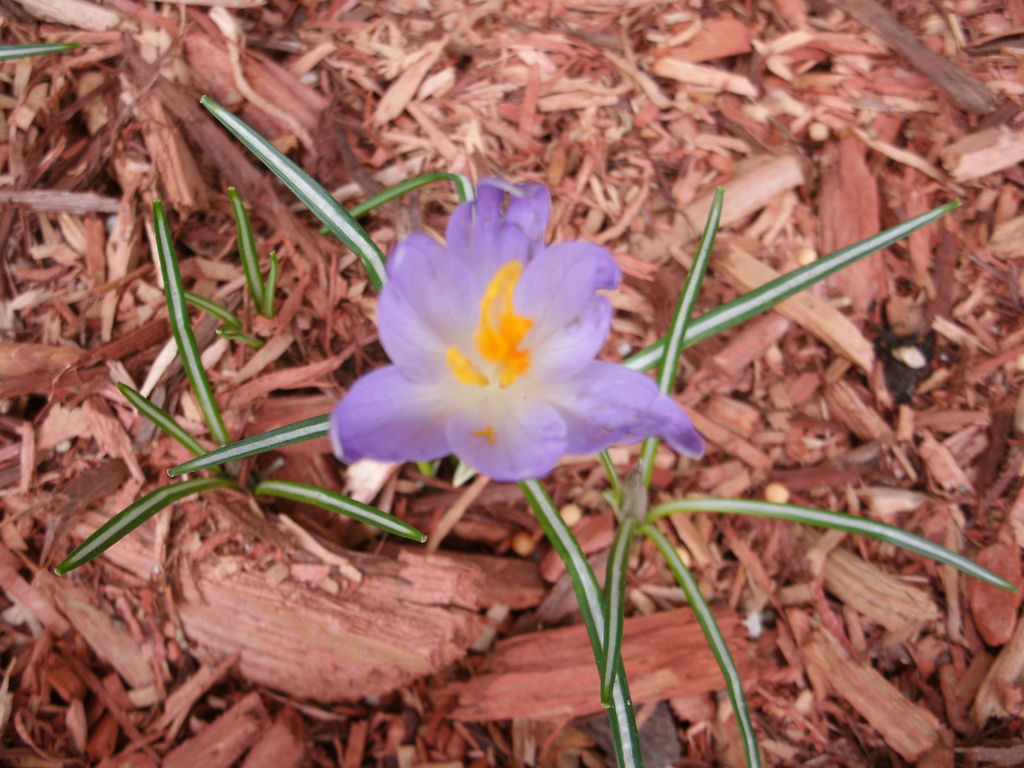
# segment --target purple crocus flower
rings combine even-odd
[[[388,280],[379,298],[377,321],[381,343],[394,364],[373,371],[356,381],[332,414],[329,434],[337,457],[349,463],[364,457],[395,462],[434,460],[453,453],[473,468],[499,481],[518,481],[546,476],[564,454],[592,454],[616,443],[631,443],[656,434],[679,453],[698,458],[704,445],[682,409],[643,374],[595,358],[608,334],[613,307],[597,290],[616,288],[621,271],[604,247],[577,241],[545,246],[543,237],[550,211],[549,192],[539,184],[512,185],[498,179],[485,179],[477,186],[478,199],[459,206],[448,223],[445,247],[426,235],[414,234],[398,244],[387,263]]]

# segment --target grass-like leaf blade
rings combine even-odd
[[[228,487],[237,488],[232,481],[222,478],[199,478],[171,484],[150,492],[114,516],[88,537],[65,558],[55,569],[56,575],[62,575],[92,560],[169,505],[187,496],[215,488]]]
[[[231,329],[238,330],[242,330],[242,324],[238,317],[230,311],[210,300],[204,297],[189,291],[185,291],[184,294],[185,301],[190,305],[207,313],[217,318]]]
[[[139,392],[122,383],[117,383],[117,388],[140,413],[154,423],[163,431],[178,442],[196,456],[203,456],[206,452],[200,443],[179,424],[168,413],[151,402]]]
[[[581,611],[596,661],[601,663],[604,628],[604,597],[596,578],[577,541],[559,514],[550,497],[539,482],[530,480],[519,483],[520,487],[534,511],[547,537],[566,565]],[[607,708],[618,768],[642,768],[639,737],[622,661],[620,657],[615,660],[616,668],[611,705]]]
[[[692,320],[685,333],[682,343],[684,349],[753,317],[838,271],[863,258],[891,245],[955,209],[961,203],[952,201],[864,240],[828,255],[810,264],[792,271],[765,285]],[[662,339],[622,362],[625,366],[634,370],[648,370],[660,364],[665,352],[666,339]]]
[[[776,519],[835,529],[876,539],[953,567],[986,583],[1011,591],[1017,591],[1010,583],[968,559],[922,537],[899,528],[865,518],[795,505],[741,499],[691,498],[665,502],[652,508],[648,519],[652,520],[676,513],[716,513],[735,514]]]
[[[638,520],[630,516],[620,521],[608,558],[605,585],[605,603],[607,607],[607,614],[604,625],[603,647],[599,662],[599,675],[601,683],[601,701],[604,706],[610,706],[617,667],[613,661],[620,657],[624,620],[624,612],[629,554]]]
[[[242,331],[227,327],[223,327],[215,330],[215,332],[218,336],[227,340],[245,344],[255,350],[261,349],[265,343],[263,340],[252,336]]]
[[[228,193],[236,225],[236,233],[240,257],[249,290],[256,310],[261,313],[264,311],[264,288],[252,228],[247,212],[239,194],[234,187],[228,187]]]
[[[75,42],[65,43],[46,43],[4,46],[0,46],[0,61],[5,61],[20,58],[47,54],[64,52],[81,47],[81,43]]]
[[[622,502],[622,487],[615,467],[610,455],[606,449],[599,453],[599,457],[608,478],[616,508],[620,506]]]
[[[331,491],[316,486],[284,481],[267,480],[258,484],[254,490],[254,495],[269,495],[311,504],[368,524],[387,532],[422,543],[426,541],[428,537],[413,527],[391,515],[364,504]]]
[[[202,363],[197,343],[190,324],[182,279],[168,225],[161,202],[155,199],[153,205],[155,234],[158,257],[163,278],[171,328],[186,372],[199,405],[214,439],[221,444],[229,443],[230,439],[222,419]]]
[[[669,540],[654,525],[646,524],[639,529],[654,542],[685,593],[726,681],[726,687],[736,718],[749,768],[760,768],[761,764],[759,747],[750,717],[748,705],[738,670],[719,627],[694,578]]]
[[[214,116],[270,169],[339,239],[363,261],[371,281],[378,291],[386,280],[383,253],[351,215],[317,182],[242,120],[204,95],[200,101]]]
[[[439,172],[420,175],[403,181],[383,191],[352,207],[348,211],[353,218],[359,218],[374,209],[396,198],[429,184],[441,181],[449,181],[454,183],[461,203],[474,198],[474,191],[471,183],[464,175]]]
[[[326,436],[328,431],[329,415],[323,415],[304,420],[244,439],[207,453],[195,459],[182,463],[168,470],[168,475],[173,477],[254,455],[300,442]]]
[[[269,255],[270,264],[266,281],[264,288],[264,316],[268,319],[273,319],[275,311],[274,298],[279,271],[279,261],[276,255],[276,251],[271,251]]]
[[[692,265],[677,303],[669,332],[665,338],[665,346],[657,377],[660,392],[671,396],[676,377],[685,334],[689,324],[712,253],[721,217],[725,192],[724,187],[717,187],[708,216]],[[645,468],[644,485],[649,488],[654,468],[654,460],[659,442],[656,436],[649,436],[643,442],[640,458]]]

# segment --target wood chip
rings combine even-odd
[[[26,190],[0,189],[0,203],[22,205],[37,211],[54,212],[87,213],[94,212],[110,214],[118,213],[119,199],[89,192],[75,192],[63,190]]]
[[[200,698],[208,692],[211,687],[221,680],[238,661],[239,654],[232,654],[215,665],[207,664],[201,665],[197,672],[172,692],[165,701],[163,714],[147,727],[148,733],[163,734],[169,740],[173,740],[190,713],[192,708]]]
[[[824,393],[824,398],[833,414],[858,438],[865,441],[882,440],[890,440],[893,436],[892,430],[876,411],[868,406],[852,385],[843,379],[826,386]]]
[[[837,5],[852,16],[877,32],[915,67],[938,85],[955,104],[967,111],[983,114],[993,111],[996,106],[995,94],[952,61],[927,49],[919,39],[900,25],[890,12],[873,0],[837,0]]]
[[[57,369],[70,365],[82,359],[86,353],[75,347],[58,346],[42,344],[0,342],[0,377],[12,377],[27,373]]]
[[[981,550],[974,559],[976,563],[1010,582],[1016,588],[1015,593],[985,583],[977,579],[970,579],[967,583],[967,596],[970,609],[979,633],[990,646],[1002,646],[1011,639],[1018,617],[1018,612],[1024,592],[1024,577],[1021,570],[1020,551],[1016,544],[997,542]]]
[[[546,720],[601,712],[598,679],[589,639],[582,624],[514,637],[497,643],[488,661],[488,671],[479,673],[467,682],[448,685],[448,691],[456,695],[458,703],[451,715],[454,719],[475,721],[527,717]],[[679,609],[646,616],[630,617],[625,620],[622,651],[633,703],[690,696],[722,689],[724,682],[691,610]],[[745,628],[734,614],[716,611],[715,616],[746,684],[757,676],[745,650]]]
[[[816,336],[838,353],[855,363],[866,372],[871,370],[875,357],[873,346],[864,335],[851,321],[830,305],[808,292],[803,292],[777,305],[775,311],[789,318]],[[724,259],[718,260],[717,265],[732,282],[746,291],[753,290],[781,275],[735,244]]]
[[[992,717],[1019,717],[1024,710],[1024,698],[1021,693],[1021,687],[1024,682],[1024,621],[1018,620],[1011,640],[1001,649],[983,681],[970,711],[970,716],[977,728],[983,728]]]
[[[826,154],[822,170],[820,207],[822,251],[829,254],[878,233],[880,229],[880,205],[877,180],[868,166],[864,145],[854,136],[847,136],[831,146]],[[877,252],[829,277],[826,281],[833,289],[850,298],[854,312],[861,316],[866,316],[871,306],[885,298],[888,292],[882,252]]]
[[[725,193],[720,228],[724,228],[741,221],[764,208],[788,190],[804,183],[805,179],[801,161],[794,155],[786,153],[777,156],[760,156],[749,160],[737,168],[737,173],[725,183]],[[663,260],[669,253],[688,269],[694,255],[685,246],[702,234],[715,194],[713,190],[700,196],[673,218],[672,231],[652,236],[637,237],[633,244],[633,252],[644,261],[657,262]]]
[[[687,413],[697,431],[708,441],[716,445],[726,452],[756,469],[766,470],[771,468],[773,462],[769,456],[749,442],[728,429],[720,425],[693,409],[686,408]]]
[[[268,729],[270,718],[258,693],[253,691],[240,700],[226,712],[204,728],[195,736],[168,752],[163,763],[164,768],[193,768],[199,764],[207,768],[230,768],[259,738]]]
[[[720,91],[724,91],[751,98],[757,98],[759,94],[757,87],[747,78],[708,66],[696,64],[670,55],[656,60],[650,69],[653,74],[693,85]]]
[[[56,636],[64,636],[72,627],[54,605],[51,595],[26,581],[17,573],[21,567],[21,561],[0,543],[0,588],[17,601]]]
[[[240,768],[297,768],[303,761],[306,755],[303,721],[299,714],[290,706],[285,706],[275,718],[272,726],[265,731],[246,756]]]
[[[201,175],[197,162],[178,127],[156,96],[152,94],[140,100],[138,105],[143,139],[160,178],[166,199],[164,203],[170,209],[188,211],[208,207],[207,186]]]
[[[143,647],[131,634],[124,624],[106,612],[96,607],[76,593],[67,581],[48,576],[43,583],[76,630],[90,646],[95,653],[117,671],[131,687],[138,688],[153,685],[156,679],[148,658],[150,654],[144,652]]]
[[[86,0],[18,0],[20,6],[28,13],[38,19],[90,31],[104,31],[113,29],[121,23],[122,17],[114,11]]]
[[[721,58],[744,55],[752,50],[750,27],[729,13],[716,17],[697,21],[700,30],[690,39],[682,45],[659,51],[670,55],[672,59],[693,63],[698,63]]]
[[[943,164],[952,177],[959,182],[990,175],[1014,166],[1024,161],[1024,132],[1011,130],[1008,126],[1002,125],[972,133],[957,141],[944,147],[940,154]]]
[[[918,452],[928,469],[931,480],[940,487],[948,491],[959,493],[968,493],[973,490],[973,486],[958,462],[947,447],[934,438],[927,430],[921,430]]]
[[[937,621],[941,616],[938,606],[925,592],[902,581],[872,563],[867,562],[847,550],[838,548],[831,551],[826,559],[825,572],[825,588],[845,604],[889,630],[899,638],[908,638],[912,633],[921,631],[927,624]]]
[[[239,385],[251,378],[268,366],[277,361],[288,349],[294,340],[293,335],[287,331],[281,331],[273,336],[265,345],[258,350],[242,368],[231,382],[235,385]]]
[[[373,125],[382,126],[390,122],[400,115],[413,98],[427,74],[434,65],[449,42],[449,36],[445,36],[440,39],[427,44],[419,51],[409,57],[411,61],[403,73],[392,83],[379,102],[372,119]]]
[[[800,649],[802,656],[807,663],[815,668],[819,676],[839,696],[844,699],[881,734],[887,745],[908,761],[914,762],[937,744],[941,733],[940,722],[928,709],[907,699],[877,671],[868,665],[850,658],[827,631],[818,629]]]

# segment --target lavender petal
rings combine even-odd
[[[511,482],[542,477],[551,471],[560,457],[565,453],[566,439],[566,424],[556,409],[544,403],[527,401],[516,403],[510,407],[490,413],[461,411],[451,416],[446,426],[447,441],[453,452],[468,465],[497,481]]]
[[[660,392],[655,382],[644,375],[613,363],[594,361],[575,377],[559,385],[559,394],[552,401],[565,418],[568,431],[567,452],[580,454],[597,452],[617,443],[634,443],[652,435],[658,436],[678,453],[696,458],[703,454],[704,443],[681,407],[670,398]]]
[[[444,435],[444,425],[450,415],[440,388],[420,385],[406,378],[396,366],[387,366],[371,372],[358,379],[332,412],[329,427],[329,435],[336,457],[350,463],[362,458],[397,462],[434,460],[450,454]]]
[[[556,332],[586,310],[589,304],[598,298],[594,293],[600,289],[614,289],[619,283],[621,271],[609,252],[600,246],[582,242],[567,242],[551,246],[538,253],[525,269],[519,281],[514,301],[517,311],[533,319],[535,332],[544,335]]]
[[[505,222],[519,229],[528,239],[539,243],[543,241],[550,213],[550,194],[545,186],[538,184],[527,184],[511,186],[509,190],[511,198],[505,214]],[[484,180],[480,184],[496,182],[493,180]]]
[[[453,256],[463,261],[476,277],[479,288],[483,289],[501,266],[513,260],[527,263],[536,251],[543,248],[542,240],[531,236],[538,228],[535,220],[538,215],[546,215],[546,207],[537,202],[535,191],[523,199],[512,198],[508,208],[515,215],[509,220],[508,211],[502,212],[505,196],[508,189],[519,189],[497,179],[487,179],[477,185],[477,198],[458,207],[450,219],[446,231],[447,246]]]
[[[531,351],[530,377],[547,384],[563,382],[576,376],[592,362],[606,340],[613,310],[609,301],[602,297],[593,297],[581,314],[556,332],[541,340],[536,335],[528,336],[525,343]]]
[[[478,322],[479,306],[474,277],[462,261],[452,258],[444,247],[426,235],[414,234],[397,245],[388,262],[389,280],[383,290],[378,304],[377,321],[380,339],[389,357],[407,378],[420,382],[437,381],[448,373],[444,355],[449,347],[467,348],[472,342],[472,330]]]

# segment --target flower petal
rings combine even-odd
[[[515,309],[534,321],[534,335],[542,339],[558,331],[588,309],[588,305],[597,299],[595,292],[599,289],[614,289],[619,283],[621,271],[609,252],[600,246],[578,241],[555,244],[538,253],[524,270],[517,287],[515,298]]]
[[[532,184],[525,198],[513,197],[506,212],[502,211],[507,191],[521,189],[496,179],[488,179],[478,183],[476,200],[459,205],[450,219],[446,231],[446,240],[449,251],[465,263],[476,277],[478,286],[484,288],[500,267],[513,259],[528,263],[535,251],[543,247],[542,238],[532,236],[538,229],[542,236],[549,208],[547,200],[539,201]],[[543,224],[538,227],[537,219],[544,216]]]
[[[363,458],[397,462],[434,460],[448,455],[450,451],[445,440],[445,424],[451,413],[440,388],[420,385],[406,378],[396,366],[387,366],[371,372],[358,379],[332,412],[329,427],[329,435],[336,457],[350,463]]]
[[[613,309],[609,301],[602,297],[593,297],[582,313],[558,331],[550,335],[542,342],[534,344],[528,335],[524,344],[530,348],[530,360],[529,375],[538,381],[550,384],[562,382],[575,376],[594,360],[607,338]]]
[[[537,254],[527,266],[517,286],[514,302],[516,310],[533,321],[533,326],[524,343],[532,352],[531,374],[544,381],[557,382],[575,375],[598,354],[608,333],[612,311],[609,300],[594,293],[599,289],[611,289],[618,285],[621,273],[610,253],[600,246],[581,242],[569,242],[552,246]]]
[[[448,420],[445,431],[449,446],[460,459],[478,471],[498,481],[511,482],[542,477],[551,471],[560,457],[565,453],[566,439],[566,424],[556,409],[542,402],[520,401],[501,409],[497,408],[492,411],[476,409],[457,412]]]
[[[516,227],[531,241],[543,242],[545,232],[550,214],[550,195],[546,187],[540,184],[509,185],[506,188],[511,198],[505,213],[505,222]],[[490,183],[494,184],[501,180],[487,179],[480,184]]]
[[[634,443],[655,434],[678,453],[696,458],[703,454],[703,441],[680,406],[660,391],[655,382],[644,375],[613,363],[594,360],[576,377],[559,385],[560,395],[551,400],[565,418],[569,437],[566,448],[568,453],[580,454],[600,451],[615,443]]]
[[[463,262],[450,257],[446,249],[427,235],[413,234],[397,245],[388,261],[389,280],[382,291],[378,305],[377,322],[381,342],[389,357],[407,378],[420,382],[436,381],[449,372],[445,362],[446,351],[450,346],[465,347],[471,343],[473,330],[478,322],[479,304],[474,278]]]

